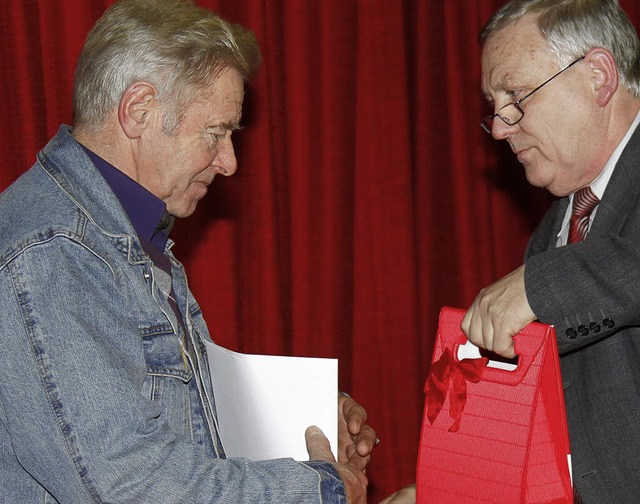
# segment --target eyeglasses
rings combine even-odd
[[[523,101],[531,96],[537,91],[584,58],[584,55],[574,61],[538,86],[523,97],[516,101],[508,104],[499,109],[496,114],[485,117],[481,122],[481,126],[487,133],[491,134],[494,121],[497,116],[499,118],[508,125],[514,125],[521,121],[524,116],[524,112],[520,106]]]

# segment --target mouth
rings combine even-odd
[[[212,183],[216,175],[214,172],[213,176],[202,178],[203,179],[194,180],[193,183],[199,184],[205,187],[206,189]]]
[[[192,182],[192,186],[196,191],[198,195],[198,198],[202,198],[208,192],[208,188],[211,182],[203,180],[198,180],[200,181],[194,181]]]
[[[207,192],[209,187],[213,182],[217,174],[216,170],[206,170],[208,171],[198,174],[197,178],[191,180],[191,185],[199,188],[205,193]]]
[[[522,162],[525,157],[530,150],[530,148],[521,149],[517,149],[513,148],[513,151],[519,161]]]

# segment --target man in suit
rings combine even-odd
[[[461,328],[473,343],[507,357],[514,356],[513,336],[534,319],[556,326],[572,451],[573,482],[585,504],[617,504],[637,502],[640,491],[640,264],[640,129],[640,45],[637,34],[616,0],[512,0],[495,13],[482,32],[482,88],[495,113],[484,120],[482,125],[496,140],[506,140],[525,169],[527,180],[558,197],[533,235],[527,248],[525,264],[480,292],[465,315]],[[573,219],[573,211],[584,210]]]

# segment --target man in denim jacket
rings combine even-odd
[[[376,438],[361,407],[350,398],[340,398],[340,463],[334,462],[325,437],[315,428],[306,433],[311,461],[226,459],[218,436],[215,408],[202,341],[210,337],[199,307],[188,288],[184,269],[172,254],[168,232],[175,217],[189,217],[217,174],[232,175],[237,167],[230,136],[240,121],[244,84],[260,64],[260,53],[253,34],[189,3],[180,1],[122,0],[107,11],[89,35],[78,64],[74,87],[75,128],[63,127],[37,157],[37,163],[0,196],[0,336],[4,357],[0,372],[0,497],[7,503],[84,503],[88,502],[165,503],[303,503],[364,502],[367,482],[364,471]]]

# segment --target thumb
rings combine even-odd
[[[305,436],[307,450],[310,460],[321,460],[331,462],[336,462],[335,458],[331,451],[330,444],[323,432],[316,426],[311,426],[306,429]]]

